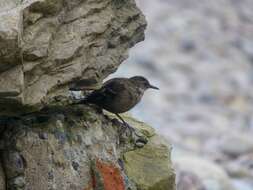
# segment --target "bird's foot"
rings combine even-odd
[[[146,144],[147,144],[148,140],[147,139],[143,134],[139,133],[139,131],[134,128],[127,123],[124,123],[125,128],[124,129],[124,133],[127,129],[130,133],[130,137],[132,138],[133,142],[136,147],[141,148]]]
[[[122,142],[123,142],[130,137],[132,142],[133,142],[136,147],[140,148],[144,146],[148,141],[147,137],[134,128],[132,126],[125,122],[120,122],[116,119],[111,120],[118,126],[120,126],[119,131],[119,133],[123,140]]]
[[[124,131],[122,132],[126,132],[126,130],[128,130],[132,136],[132,134],[138,134],[136,133],[136,129],[131,126],[127,123],[125,123],[127,122],[123,123],[124,128],[123,129]],[[139,135],[137,135],[137,136],[138,136]]]

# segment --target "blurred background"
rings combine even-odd
[[[146,34],[146,40],[136,46],[131,50],[129,58],[120,68],[114,76],[126,76],[141,75],[145,76],[155,85],[160,87],[160,91],[148,91],[142,101],[132,112],[136,117],[150,124],[173,145],[173,159],[177,176],[177,186],[179,190],[253,190],[253,0],[137,0],[138,4],[146,16],[149,24]]]

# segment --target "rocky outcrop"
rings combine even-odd
[[[137,131],[136,135],[132,133],[116,120],[97,112],[95,109],[87,106],[70,106],[68,107],[57,107],[26,116],[21,119],[6,119],[2,122],[6,129],[2,133],[1,145],[2,152],[1,157],[5,175],[8,190],[22,190],[29,189],[46,190],[50,189],[75,190],[90,190],[94,189],[115,190],[174,190],[175,176],[171,167],[170,156],[170,147],[157,136],[152,129],[143,123],[137,121],[126,117],[126,119]],[[0,172],[0,179],[5,177]]]
[[[145,18],[136,6],[134,0],[90,0],[86,1],[82,0],[75,0],[71,1],[61,0],[28,0],[20,2],[12,0],[0,2],[0,109],[2,114],[8,114],[34,110],[42,107],[60,94],[65,94],[69,86],[76,83],[76,85],[90,85],[99,82],[111,73],[116,70],[120,63],[127,58],[128,49],[138,42],[144,39],[144,30],[146,26]]]
[[[121,63],[127,58],[129,48],[144,39],[145,19],[133,0],[31,0],[17,1],[13,0],[5,1],[0,1],[0,162],[0,190],[143,190],[175,190],[175,176],[171,166],[170,156],[171,148],[148,126],[129,117],[124,118],[135,128],[136,134],[110,115],[106,115],[96,108],[90,105],[69,105],[72,101],[68,95],[68,88],[81,89],[79,88],[91,89],[100,84],[104,78],[116,70]],[[149,155],[151,151],[153,155]]]

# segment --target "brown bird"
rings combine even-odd
[[[97,106],[115,114],[125,125],[129,126],[123,119],[119,114],[129,111],[132,108],[137,104],[138,104],[143,96],[145,91],[150,88],[153,89],[160,89],[152,85],[151,85],[147,79],[141,76],[135,76],[130,78],[114,78],[109,80],[105,82],[101,88],[92,92],[83,99],[80,103],[89,103],[97,105]]]

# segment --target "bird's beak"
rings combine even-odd
[[[159,90],[159,88],[155,86],[151,85],[149,85],[149,89],[150,88],[154,89]]]

